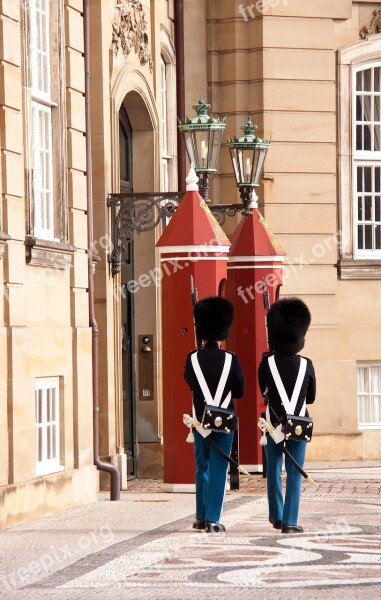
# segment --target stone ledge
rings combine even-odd
[[[98,473],[95,466],[91,464],[85,464],[76,469],[68,470],[15,483],[10,483],[0,487],[0,504],[1,508],[0,521],[0,531],[32,520],[39,517],[96,500],[98,481]]]
[[[66,242],[62,242],[51,240],[40,239],[32,236],[27,236],[25,242],[27,263],[33,266],[39,266],[60,269],[65,269],[71,267],[71,258],[76,249],[76,247]]]
[[[0,261],[4,255],[5,245],[10,238],[11,236],[7,234],[0,230]]]
[[[345,280],[365,280],[374,279],[376,280],[381,279],[381,260],[343,259],[338,262],[338,274],[340,279]]]

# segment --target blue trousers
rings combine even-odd
[[[283,453],[281,449],[267,433],[267,444],[265,448],[267,463],[267,493],[269,509],[269,518],[280,521],[285,525],[297,525],[300,501],[301,483],[302,476],[287,458],[285,459],[286,475],[286,489],[284,502],[283,503],[282,484],[282,476]],[[286,445],[287,449],[299,465],[303,468],[307,442],[287,440]]]
[[[212,522],[219,522],[221,517],[226,487],[228,465],[228,461],[222,457],[212,445],[194,429],[194,441],[196,472],[195,480],[196,482],[196,519],[199,519]],[[226,454],[230,456],[234,432],[228,434],[213,432],[209,435]]]

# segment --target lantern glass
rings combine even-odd
[[[183,131],[182,133],[186,148],[190,164],[194,163],[193,164],[195,169],[198,168],[199,162],[199,157],[197,145],[196,141],[195,132],[193,131]]]
[[[251,183],[254,185],[259,186],[263,171],[264,167],[264,164],[267,152],[267,148],[255,148],[253,155],[253,163],[252,168]]]
[[[216,172],[217,166],[221,146],[222,138],[224,130],[220,128],[218,129],[211,129],[209,132],[209,168]]]
[[[261,177],[263,172],[265,158],[267,152],[267,148],[256,148],[252,146],[250,147],[230,147],[230,151],[235,177],[238,186],[259,186]]]
[[[188,156],[190,163],[193,163],[196,172],[200,172],[204,171],[213,172],[217,170],[217,166],[222,138],[223,130],[219,129],[211,129],[207,130],[199,130],[183,131],[183,135]]]
[[[199,130],[195,132],[195,136],[197,140],[198,157],[198,161],[195,167],[196,172],[209,169],[210,145],[209,132],[204,130]]]
[[[238,185],[241,181],[240,167],[239,158],[238,152],[236,148],[230,147],[229,149],[230,153],[236,181]]]

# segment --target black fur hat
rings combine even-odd
[[[298,298],[285,298],[275,302],[270,308],[267,314],[268,342],[270,350],[276,353],[289,355],[297,353],[304,347],[305,337],[311,321],[311,314],[306,304]]]
[[[228,337],[230,328],[234,317],[234,308],[230,301],[224,298],[217,296],[212,296],[201,299],[194,307],[194,315],[197,337],[202,340],[209,341],[213,341],[224,340]]]

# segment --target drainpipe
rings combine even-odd
[[[178,118],[183,121],[185,118],[185,86],[184,63],[184,4],[183,0],[174,0],[175,43],[176,57],[176,84],[177,108]],[[185,192],[186,166],[186,156],[184,143],[182,137],[181,132],[177,129],[177,143],[178,165],[178,188],[180,192]]]
[[[87,201],[88,263],[88,284],[89,306],[89,324],[92,330],[92,379],[93,401],[93,444],[94,462],[98,470],[110,473],[110,501],[120,500],[120,476],[117,467],[110,463],[101,462],[99,454],[99,395],[98,372],[98,345],[99,331],[95,317],[94,300],[94,276],[95,266],[93,260],[93,214],[92,191],[92,165],[91,142],[90,97],[90,27],[89,0],[83,1],[84,43],[85,83],[85,109],[86,131],[86,167]]]

